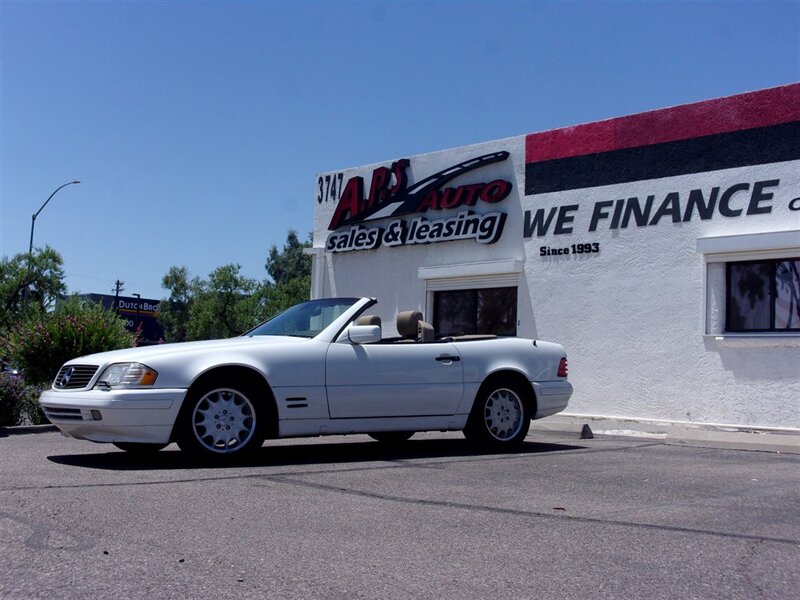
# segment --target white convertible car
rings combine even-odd
[[[369,298],[337,298],[310,301],[294,306],[242,336],[231,339],[170,344],[113,351],[77,358],[66,363],[39,401],[46,415],[65,435],[97,442],[109,442],[128,452],[155,452],[174,440],[183,451],[207,456],[238,457],[260,447],[265,438],[365,433],[382,442],[400,442],[426,430],[462,430],[470,441],[495,447],[514,447],[525,438],[531,421],[564,410],[573,390],[567,379],[567,361],[563,346],[548,342],[509,337],[469,336],[438,338],[418,311],[400,312],[397,318],[398,338],[383,338],[380,318],[365,314],[377,301]]]

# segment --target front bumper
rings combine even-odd
[[[183,389],[149,389],[58,391],[51,389],[43,392],[40,398],[40,403],[45,414],[63,433],[71,437],[98,442],[131,442],[160,444],[169,442],[173,427],[187,390]]]

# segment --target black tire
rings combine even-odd
[[[400,444],[408,440],[416,433],[412,431],[387,431],[385,432],[379,432],[369,433],[368,435],[377,441],[387,445]]]
[[[463,433],[469,441],[483,447],[498,449],[510,449],[520,445],[528,433],[531,418],[529,397],[531,392],[524,389],[511,378],[498,378],[484,384],[479,391]]]
[[[193,456],[223,460],[234,460],[252,453],[262,446],[264,439],[264,415],[266,411],[259,408],[259,400],[261,396],[256,387],[240,380],[233,384],[218,380],[189,391],[186,398],[176,425],[176,440],[181,450]]]
[[[144,443],[122,442],[113,442],[113,445],[126,452],[135,455],[148,455],[155,454],[164,448],[169,444]]]

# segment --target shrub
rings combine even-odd
[[[70,359],[89,354],[134,346],[136,335],[125,330],[125,322],[114,312],[94,303],[73,298],[58,305],[53,312],[29,316],[10,329],[7,341],[7,352],[12,362],[22,370],[28,383],[34,385],[49,385],[62,365]]]
[[[1,371],[0,376],[0,426],[13,426],[21,423],[23,415],[27,413],[33,408],[39,409],[36,403],[36,390],[30,386],[26,385],[22,376],[8,371]]]
[[[21,417],[26,418],[29,423],[33,425],[38,425],[51,423],[42,410],[39,402],[39,398],[43,390],[41,386],[33,386],[27,385],[29,393],[24,396],[21,405]]]

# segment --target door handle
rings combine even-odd
[[[440,355],[442,356],[438,356],[434,359],[437,361],[444,362],[456,362],[460,361],[460,356],[456,356]]]

